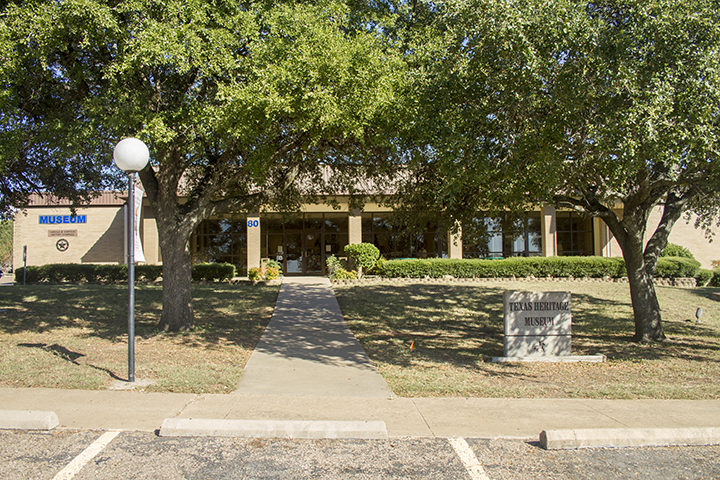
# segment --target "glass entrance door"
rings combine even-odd
[[[285,258],[286,262],[285,269],[285,273],[290,274],[303,274],[303,235],[299,233],[287,233],[285,236]]]
[[[261,220],[261,258],[273,259],[281,263],[285,275],[322,275],[325,271],[326,258],[331,255],[343,256],[344,248],[348,241],[348,218],[346,213],[306,213],[299,217],[293,217],[287,218],[280,215],[269,215]]]
[[[321,232],[305,232],[305,269],[304,274],[322,274],[323,270],[323,241]]]

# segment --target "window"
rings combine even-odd
[[[247,270],[247,235],[246,218],[222,218],[205,220],[200,224],[191,238],[191,254],[194,262],[206,262],[229,263],[235,265],[240,275],[245,275]]]
[[[593,228],[593,223],[591,218],[574,212],[557,212],[556,220],[557,232],[557,245],[558,255],[563,256],[589,256],[594,255]]]
[[[538,212],[529,212],[521,216],[513,215],[508,215],[500,217],[478,217],[470,224],[463,224],[463,258],[503,258],[515,256],[540,256],[542,252],[542,239],[540,215]]]
[[[412,226],[404,226],[394,219],[391,214],[383,213],[362,213],[362,235],[363,242],[374,244],[380,251],[381,255],[388,259],[399,258],[448,258],[448,233],[436,219],[422,219]]]

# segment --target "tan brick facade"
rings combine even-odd
[[[39,201],[16,215],[14,224],[13,263],[16,268],[23,266],[23,247],[27,245],[27,265],[38,265],[57,263],[124,263],[126,254],[124,242],[126,234],[125,210],[124,199],[114,194],[104,193],[101,198],[88,207],[78,209],[74,218],[69,206],[52,205],[50,200]],[[720,260],[720,248],[705,237],[702,231],[695,229],[693,221],[679,220],[673,230],[668,241],[687,247],[702,264],[703,268],[711,268],[712,260]],[[151,207],[145,204],[140,230],[146,263],[159,265],[162,261],[155,218]],[[247,268],[259,267],[261,262],[261,214],[254,213],[247,216]],[[540,212],[542,235],[542,256],[557,256],[557,244],[556,209],[546,205]],[[594,254],[609,257],[621,256],[622,252],[607,226],[600,219],[593,219]],[[341,201],[341,211],[348,214],[348,243],[361,243],[363,238],[362,223],[362,212],[350,209]],[[449,235],[448,254],[449,258],[463,258],[462,234]],[[303,210],[307,212],[339,212],[323,205],[306,205]],[[655,209],[648,224],[648,231],[653,231],[660,218],[661,210]],[[369,211],[385,211],[388,209],[375,205],[367,205]]]
[[[27,265],[41,265],[55,263],[120,263],[124,261],[124,241],[125,235],[124,206],[94,206],[77,210],[76,222],[72,223],[72,214],[69,207],[32,207],[18,213],[15,218],[14,226],[13,259],[15,267],[23,266],[23,247],[27,245]],[[54,222],[59,219],[62,223],[41,223],[41,217],[50,219]],[[77,221],[84,218],[83,224]]]

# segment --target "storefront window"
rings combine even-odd
[[[247,238],[246,221],[244,217],[242,219],[234,218],[221,218],[205,220],[200,224],[195,233],[191,238],[191,255],[194,262],[204,262],[229,263],[234,264],[240,275],[245,275],[247,271]]]
[[[591,218],[574,212],[558,212],[556,217],[557,233],[557,243],[558,255],[565,256],[589,256],[594,255],[593,228],[593,223]]]
[[[463,258],[503,258],[515,256],[540,256],[542,251],[542,242],[540,216],[538,212],[528,212],[522,216],[510,215],[499,217],[480,217],[470,224],[463,225]]]
[[[436,220],[428,219],[421,221],[414,227],[404,227],[394,221],[390,214],[382,213],[362,213],[363,242],[374,244],[380,251],[381,255],[388,259],[399,258],[448,258],[447,230],[442,228]]]

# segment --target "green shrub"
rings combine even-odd
[[[387,260],[384,256],[380,256],[372,270],[373,273],[377,275],[383,276],[384,274],[384,266],[387,261]]]
[[[694,278],[700,269],[701,264],[696,260],[686,257],[659,257],[655,272],[655,278]]]
[[[107,265],[85,264],[49,264],[40,266],[27,266],[26,283],[63,282],[77,283],[82,281],[93,282],[114,282],[127,280],[127,266],[116,264]],[[23,282],[23,272],[26,270],[22,267],[15,270],[15,281],[19,283]],[[136,269],[136,279],[138,277]]]
[[[192,266],[192,280],[206,280],[211,281],[229,279],[233,278],[235,275],[235,269],[234,265],[227,263],[199,263]]]
[[[248,276],[249,280],[254,281],[254,282],[262,280],[263,277],[261,268],[255,267],[254,268],[250,268],[248,271]]]
[[[265,272],[265,279],[269,281],[277,279],[279,276],[279,272],[277,268],[267,266]]]
[[[713,271],[713,276],[708,285],[714,287],[720,287],[720,269],[717,269]]]
[[[137,265],[135,268],[135,278],[144,280],[152,282],[163,276],[162,275],[162,265]]]
[[[332,255],[326,259],[326,272],[329,279],[335,279],[337,270],[342,268],[340,260],[334,255]]]
[[[714,271],[707,269],[699,269],[695,277],[697,282],[698,287],[706,286],[713,279]]]
[[[347,271],[346,269],[342,268],[338,268],[335,272],[335,279],[345,280],[348,279],[357,279],[358,277],[356,272],[354,271]]]
[[[695,259],[694,258],[693,254],[686,248],[676,244],[668,243],[667,245],[660,254],[660,257],[679,257]]]
[[[47,265],[27,267],[26,283],[63,282],[77,283],[82,281],[108,283],[126,282],[128,277],[128,266],[123,264],[47,264]],[[235,276],[235,267],[231,264],[223,263],[195,264],[192,270],[192,279],[221,280]],[[162,265],[135,265],[135,280],[153,281],[162,276]],[[22,283],[24,267],[15,270],[16,282]]]
[[[273,268],[277,270],[278,274],[278,276],[283,274],[282,270],[282,266],[281,263],[273,259],[270,259],[266,261],[265,266],[267,268]]]
[[[374,267],[380,255],[379,249],[374,245],[370,243],[360,243],[358,244],[354,244],[346,245],[344,250],[347,253],[353,264],[358,269],[357,272],[358,277],[362,277],[364,271],[368,271]]]
[[[600,278],[608,276],[615,278],[626,276],[623,259],[619,258],[595,257],[514,257],[505,259],[422,259],[388,260],[383,265],[383,276],[391,277],[421,278],[425,277],[438,278],[448,275],[457,278],[482,278],[533,277],[589,277]]]

